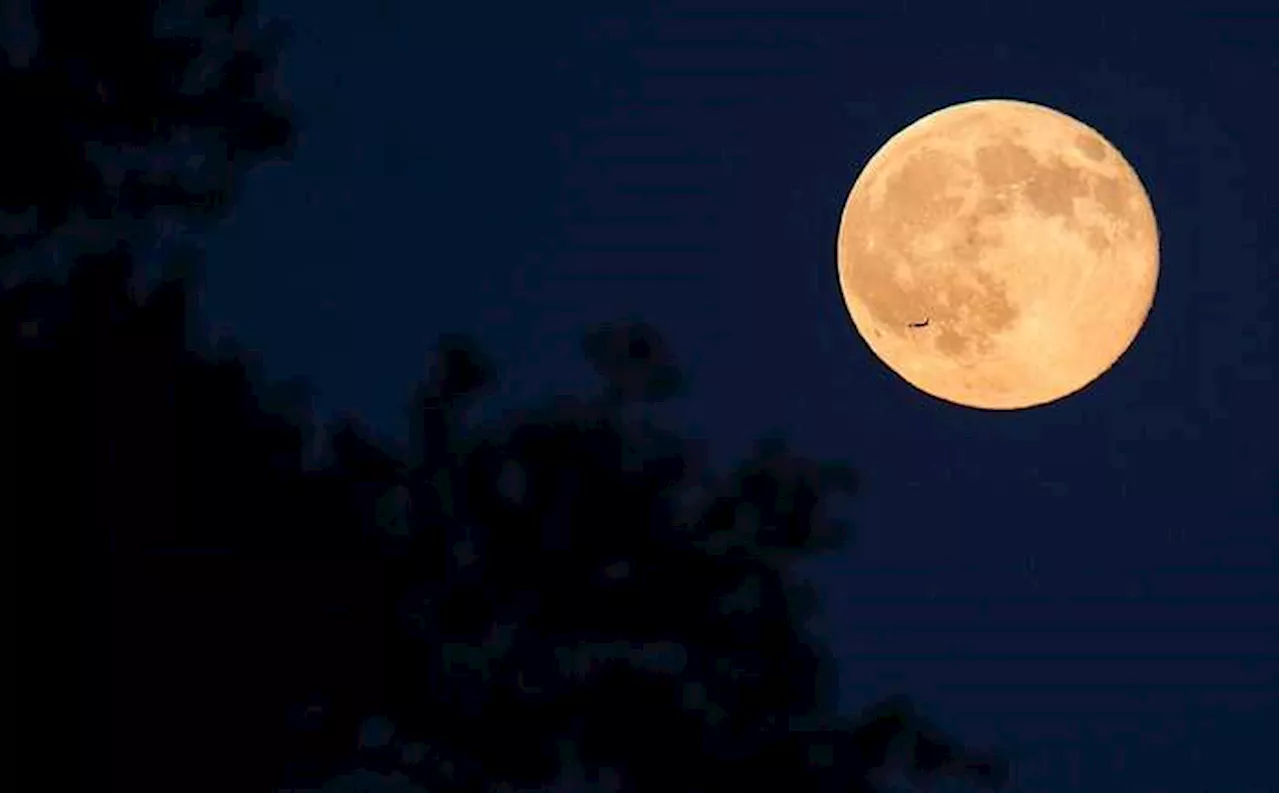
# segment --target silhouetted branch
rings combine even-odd
[[[294,134],[287,107],[273,82],[276,58],[288,37],[288,27],[278,20],[259,23],[254,0],[207,2],[129,0],[107,3],[83,3],[70,0],[31,0],[6,11],[5,57],[0,60],[0,85],[8,118],[22,120],[8,127],[12,137],[0,155],[0,260],[7,269],[22,264],[10,257],[54,236],[71,247],[66,256],[108,249],[121,239],[137,243],[155,233],[138,225],[138,219],[168,219],[194,228],[224,213],[237,196],[243,171],[265,160],[289,156]]]
[[[669,350],[653,326],[640,322],[597,325],[585,334],[582,346],[587,359],[606,381],[606,392],[608,401],[622,403],[639,401],[650,402],[665,401],[682,393],[685,387],[685,379],[674,363]]]

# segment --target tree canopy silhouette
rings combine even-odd
[[[642,406],[682,394],[689,385],[658,332],[644,323],[616,323],[587,331],[582,351],[604,380],[598,395],[559,398],[481,425],[470,416],[498,377],[494,365],[468,337],[444,336],[413,398],[413,438],[407,453],[377,439],[352,416],[327,424],[313,418],[305,382],[270,383],[257,356],[232,343],[205,349],[195,299],[203,263],[190,248],[169,251],[170,275],[146,296],[133,291],[145,223],[168,219],[197,226],[230,207],[247,165],[289,151],[293,127],[267,76],[284,29],[256,26],[251,1],[82,3],[34,2],[9,7],[0,76],[21,141],[5,150],[0,257],[8,271],[50,239],[68,241],[69,277],[0,278],[0,461],[19,473],[1,507],[16,559],[28,560],[42,600],[78,616],[78,631],[29,608],[30,667],[69,657],[80,658],[80,681],[43,693],[45,735],[65,731],[64,713],[80,712],[81,787],[202,791],[308,789],[361,768],[399,774],[431,791],[582,789],[629,791],[871,791],[879,768],[999,783],[1003,766],[939,733],[904,699],[886,700],[856,719],[835,713],[835,661],[803,626],[820,604],[793,571],[795,560],[842,545],[849,531],[824,512],[830,494],[853,491],[857,480],[844,465],[811,461],[770,437],[729,473],[711,469],[700,446],[665,429]]]
[[[633,325],[592,330],[584,347],[609,358],[600,369],[612,378],[595,398],[566,398],[477,427],[466,416],[496,374],[481,352],[463,337],[446,337],[415,399],[417,452],[403,460],[349,420],[328,429],[325,455],[311,453],[302,386],[267,386],[260,367],[243,351],[195,352],[182,343],[189,325],[187,283],[169,281],[138,305],[128,293],[130,258],[121,251],[83,261],[67,284],[28,281],[0,298],[7,328],[4,371],[26,385],[6,438],[35,432],[25,449],[84,462],[77,476],[57,483],[86,497],[49,518],[49,528],[76,526],[86,553],[79,584],[109,589],[112,660],[111,765],[138,790],[182,780],[185,789],[304,787],[356,767],[388,763],[433,790],[534,789],[565,773],[615,781],[621,790],[855,790],[903,750],[905,768],[997,780],[999,767],[934,734],[905,701],[883,705],[862,725],[834,714],[834,662],[802,625],[818,604],[790,570],[792,560],[841,542],[847,532],[822,514],[826,495],[855,484],[848,468],[806,460],[773,438],[725,476],[709,470],[698,446],[662,429],[634,405],[673,393],[653,383],[678,380],[654,329]],[[395,724],[399,757],[353,752],[360,723],[376,714]]]
[[[275,61],[290,29],[277,19],[260,25],[255,0],[120,0],[108,3],[86,3],[73,0],[5,0],[0,83],[11,136],[0,154],[0,259],[10,267],[32,263],[13,254],[33,251],[41,241],[55,238],[78,252],[102,253],[121,240],[145,235],[156,220],[196,228],[227,211],[237,195],[243,172],[266,159],[289,156],[295,134],[287,105],[274,84]]]

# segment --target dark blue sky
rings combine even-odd
[[[295,163],[255,173],[236,216],[212,236],[205,310],[264,356],[269,377],[306,374],[319,389],[322,409],[354,408],[385,433],[404,432],[403,405],[432,339],[443,330],[476,334],[502,364],[505,402],[594,383],[578,352],[579,331],[592,322],[639,315],[661,328],[693,376],[693,396],[670,412],[727,462],[764,430],[782,428],[803,451],[854,461],[865,477],[854,547],[816,566],[829,606],[821,628],[841,659],[846,707],[898,688],[912,693],[961,736],[1003,747],[1017,762],[1020,791],[1274,792],[1277,706],[1276,213],[1276,6],[1258,3],[1251,13],[1131,3],[1037,4],[1011,16],[995,3],[913,3],[842,13],[785,3],[727,14],[680,3],[589,22],[571,12],[439,11],[438,4],[381,2],[283,4],[299,30],[282,75],[304,125]],[[861,166],[888,136],[929,111],[969,98],[1016,97],[1056,107],[1099,129],[1122,150],[1146,183],[1160,224],[1162,265],[1155,307],[1134,346],[1104,378],[1068,400],[1032,411],[988,414],[944,404],[912,390],[873,358],[853,329],[839,295],[833,248],[841,206]]]

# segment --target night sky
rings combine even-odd
[[[659,327],[692,377],[691,396],[666,412],[673,424],[709,441],[716,461],[727,464],[765,431],[782,430],[802,452],[854,462],[865,486],[849,508],[858,528],[852,547],[814,566],[828,604],[821,628],[841,660],[843,706],[854,709],[877,695],[904,690],[965,741],[996,746],[1013,757],[1017,791],[1274,792],[1277,700],[1276,235],[1276,6],[1230,13],[1220,4],[1033,4],[1013,15],[991,2],[866,5],[739,4],[733,13],[676,2],[606,18],[564,10],[498,14],[486,5],[310,2],[265,7],[291,15],[297,29],[280,78],[298,110],[302,136],[294,163],[254,173],[237,213],[210,237],[205,311],[264,357],[268,377],[308,376],[324,413],[351,408],[389,436],[406,432],[402,409],[434,338],[443,331],[475,334],[500,363],[503,381],[496,409],[554,392],[580,393],[596,383],[579,352],[581,330],[595,322],[637,316]],[[1025,412],[980,412],[920,394],[878,362],[857,335],[840,298],[834,244],[843,201],[865,161],[891,134],[938,107],[985,96],[1049,104],[1097,128],[1123,152],[1147,186],[1161,231],[1161,269],[1155,306],[1135,344],[1106,376],[1067,400]]]

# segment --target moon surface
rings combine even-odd
[[[1018,409],[1049,403],[1082,389],[1109,369],[1134,341],[1153,303],[1158,272],[1158,233],[1153,208],[1137,174],[1113,145],[1090,127],[1058,111],[1026,102],[990,99],[953,105],[919,119],[884,143],[859,175],[845,204],[836,248],[841,291],[856,329],[879,359],[916,388],[952,403],[983,409]]]

